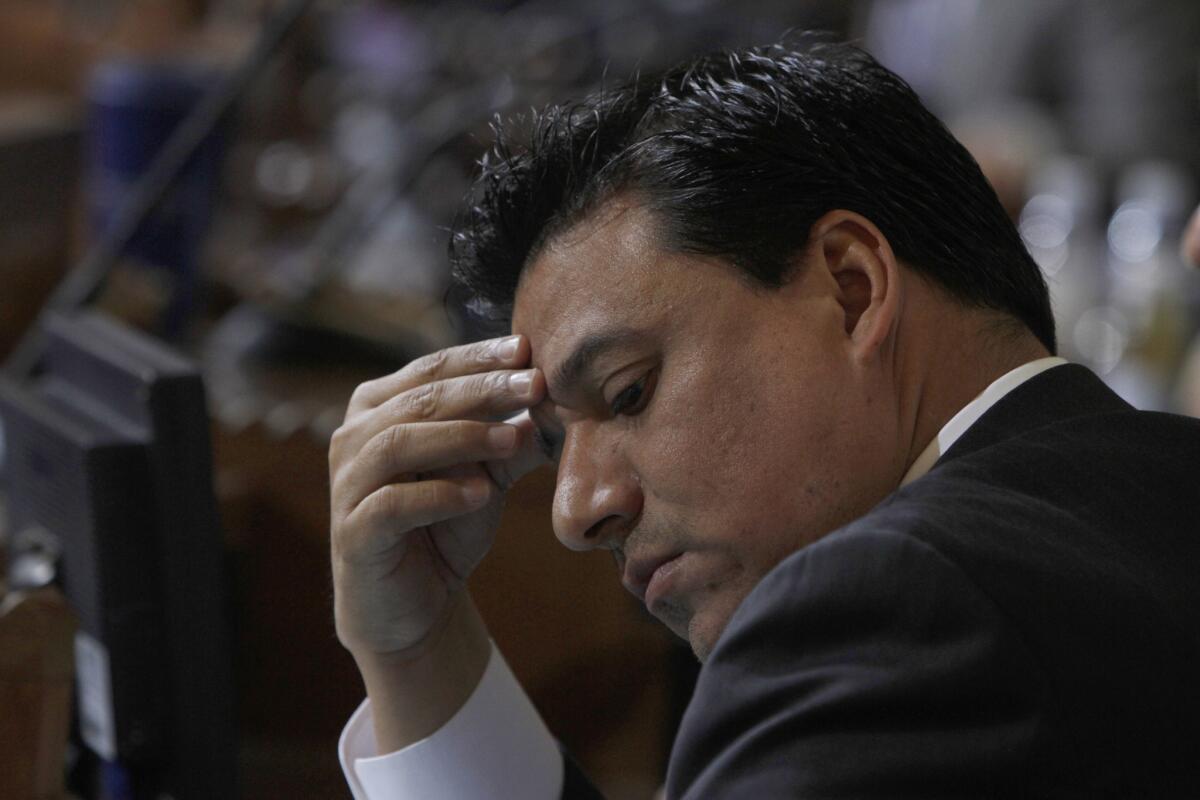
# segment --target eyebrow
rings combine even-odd
[[[551,393],[560,396],[579,382],[592,366],[596,359],[605,352],[625,344],[638,337],[638,333],[631,329],[619,329],[585,336],[567,358],[554,369],[549,381],[549,389]]]

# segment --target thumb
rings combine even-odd
[[[488,461],[484,465],[491,477],[502,490],[506,490],[528,473],[540,466],[552,463],[536,441],[535,428],[529,411],[525,411],[505,421],[518,429],[518,447],[515,453],[507,458]]]

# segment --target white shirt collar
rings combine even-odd
[[[959,437],[999,400],[1018,386],[1037,375],[1053,367],[1068,363],[1065,359],[1058,357],[1047,357],[1029,362],[1008,372],[993,382],[979,395],[957,412],[930,442],[910,467],[901,482],[901,488],[926,474],[937,460],[948,450]]]

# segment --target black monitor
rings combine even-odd
[[[23,382],[0,376],[0,424],[5,442],[11,565],[15,570],[56,549],[60,554],[56,579],[80,620],[76,644],[78,737],[112,769],[128,779],[132,798],[235,798],[236,739],[233,707],[232,652],[221,539],[213,490],[209,424],[201,379],[196,365],[150,338],[96,312],[69,316],[50,314],[42,320],[45,347],[41,373]]]

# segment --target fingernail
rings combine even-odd
[[[493,448],[499,450],[506,450],[512,447],[515,441],[517,431],[515,427],[506,424],[492,427],[488,430],[487,435],[489,445]]]
[[[530,393],[532,384],[533,375],[532,371],[528,371],[517,372],[510,375],[509,382],[511,391],[519,395],[525,395]]]
[[[511,359],[516,355],[520,342],[520,336],[513,336],[502,340],[498,344],[496,350],[497,355],[502,359]]]
[[[489,487],[484,481],[472,481],[463,487],[464,496],[469,504],[476,505],[482,504],[489,497]]]

